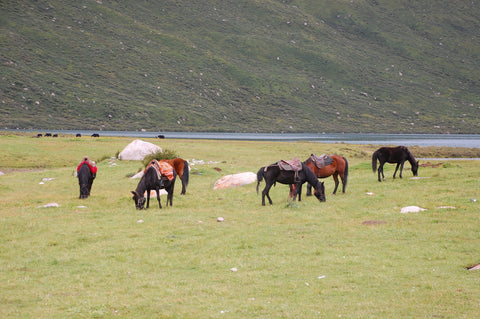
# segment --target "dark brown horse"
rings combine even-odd
[[[144,171],[144,174],[140,180],[135,191],[132,191],[134,203],[137,209],[149,208],[150,195],[151,191],[155,189],[160,210],[162,207],[160,197],[160,189],[165,189],[167,192],[167,199],[166,203],[172,205],[174,188],[176,176],[175,170],[171,166],[167,165],[169,168],[167,173],[171,172],[171,179],[167,177],[157,163],[155,164],[156,160],[153,160]],[[147,199],[144,195],[146,191]]]
[[[174,169],[177,175],[180,179],[182,183],[182,188],[181,195],[184,195],[186,192],[186,188],[189,182],[189,166],[187,161],[181,158],[175,158],[173,159],[165,160],[161,160],[162,162],[166,162],[170,164]]]
[[[299,201],[301,201],[301,191],[302,185],[306,182],[310,183],[315,189],[314,195],[316,196],[319,201],[324,202],[325,200],[324,183],[318,181],[313,172],[302,163],[302,169],[297,172],[290,170],[285,170],[281,169],[278,163],[277,163],[264,167],[260,168],[257,174],[257,185],[256,189],[258,194],[259,184],[264,178],[266,185],[262,193],[262,205],[265,206],[265,196],[272,205],[272,201],[269,195],[269,191],[272,185],[275,185],[277,182],[288,185],[293,184],[295,185],[293,200],[295,201],[297,194],[299,197]]]
[[[407,147],[403,146],[399,146],[395,147],[383,147],[375,151],[372,156],[372,168],[373,172],[377,172],[377,159],[380,164],[378,170],[378,181],[381,182],[380,174],[382,175],[382,179],[385,180],[383,169],[384,163],[397,163],[393,177],[394,179],[397,172],[400,166],[400,172],[399,177],[402,178],[402,174],[404,162],[408,160],[411,165],[411,169],[414,176],[418,176],[418,169],[419,163],[414,157]]]
[[[308,168],[310,168],[317,178],[326,178],[332,175],[335,183],[333,194],[335,196],[339,183],[338,175],[342,181],[342,193],[345,193],[346,188],[348,179],[348,162],[346,158],[341,156],[335,155],[330,155],[332,163],[324,166],[320,168],[312,158],[314,155],[313,153],[307,160],[303,162]],[[307,187],[307,196],[311,196],[311,190],[312,186],[309,184]]]

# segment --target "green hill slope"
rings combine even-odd
[[[17,1],[7,0],[0,3],[0,71],[0,127],[7,128],[183,131],[302,132],[480,133],[480,39],[480,8],[472,1],[415,1],[399,0],[331,1],[308,0],[248,1],[237,0],[147,1]]]

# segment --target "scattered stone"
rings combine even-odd
[[[367,192],[366,195],[372,196],[375,194],[372,192]]]
[[[439,206],[436,208],[441,209],[456,209],[456,207],[452,206]]]
[[[239,271],[238,270],[238,269],[234,267],[230,269],[230,271],[235,272]]]
[[[59,207],[61,206],[57,203],[51,202],[53,203],[48,203],[42,206],[38,206],[40,207],[43,208],[55,207]]]
[[[224,218],[222,217],[218,217],[217,220],[217,222],[223,222],[224,220]]]
[[[401,209],[400,213],[414,213],[423,211],[427,210],[418,206],[406,206]]]
[[[144,223],[144,220],[141,219],[136,222],[138,223]]]
[[[469,200],[472,202],[476,202],[478,200],[474,199]]]
[[[469,270],[479,270],[480,268],[480,264],[479,264],[466,268]]]

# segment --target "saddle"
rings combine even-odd
[[[169,164],[166,162],[154,160],[152,160],[147,166],[144,171],[144,173],[145,173],[151,165],[155,170],[157,174],[158,180],[162,179],[162,177],[166,177],[169,181],[173,180],[174,175],[173,172],[173,167]]]
[[[281,170],[298,172],[298,171],[302,170],[302,163],[296,158],[298,157],[294,157],[293,159],[289,161],[283,160],[277,162],[278,165]]]
[[[86,163],[88,166],[91,172],[91,173],[95,175],[97,172],[97,170],[96,163],[93,161],[87,156],[84,157],[84,158],[77,167],[77,172],[79,171],[82,165]]]
[[[333,159],[329,156],[325,154],[319,155],[321,156],[316,156],[316,155],[312,153],[310,158],[314,163],[316,167],[320,169],[324,167],[333,163]]]

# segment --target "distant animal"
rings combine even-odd
[[[81,137],[82,136],[79,132],[78,134],[77,132],[76,137]]]
[[[54,138],[58,137],[58,134],[53,134],[52,137]]]
[[[383,169],[384,163],[397,163],[393,177],[394,179],[400,166],[400,172],[399,177],[402,178],[402,174],[404,162],[408,160],[411,165],[411,169],[414,176],[418,176],[418,171],[419,163],[414,157],[407,147],[403,146],[398,146],[396,147],[382,147],[375,151],[372,156],[372,168],[373,172],[377,172],[377,159],[380,164],[378,168],[378,181],[381,182],[380,174],[382,175],[382,179],[385,180]]]
[[[172,205],[174,188],[176,176],[175,169],[167,163],[163,164],[164,169],[162,169],[162,164],[153,159],[147,166],[141,179],[138,184],[136,190],[131,192],[133,195],[133,199],[135,203],[135,207],[140,210],[140,209],[149,208],[150,193],[151,189],[156,191],[159,208],[162,208],[159,191],[163,188],[167,191],[167,207],[169,202],[171,207]],[[146,190],[147,194],[147,198],[145,200],[144,194]],[[166,168],[170,172],[165,172]],[[168,176],[171,172],[172,176]],[[166,166],[170,166],[170,169]]]
[[[189,170],[190,172],[188,161],[185,160],[181,158],[173,158],[175,159],[163,160],[159,161],[162,162],[166,162],[170,164],[174,169],[176,173],[180,179],[182,183],[182,186],[181,195],[184,195],[186,192],[186,187],[188,186],[189,180]]]
[[[297,171],[295,170],[286,170],[282,168],[281,161],[273,164],[260,168],[257,174],[257,185],[256,189],[258,193],[260,183],[264,178],[266,185],[262,192],[262,205],[265,206],[265,196],[272,206],[272,201],[269,195],[270,188],[278,182],[286,185],[294,184],[295,188],[293,198],[295,202],[297,194],[301,202],[301,191],[302,185],[306,182],[310,183],[314,188],[315,190],[314,194],[320,202],[325,202],[325,192],[324,183],[319,181],[314,174],[305,164],[301,163],[301,169]]]
[[[335,186],[333,192],[335,196],[339,183],[338,175],[342,181],[342,193],[345,193],[346,188],[348,180],[348,162],[346,158],[341,156],[335,155],[326,156],[327,159],[330,159],[325,163],[330,163],[323,166],[319,165],[315,160],[316,157],[313,153],[309,158],[303,162],[308,168],[312,170],[317,178],[325,178],[333,175]],[[311,191],[312,187],[309,183],[307,186],[307,196],[311,196]]]
[[[99,137],[101,136],[97,133],[94,133],[90,136],[93,137]]]
[[[94,179],[96,178],[97,168],[94,162],[89,159],[88,157],[84,157],[84,158],[77,168],[77,174],[80,190],[80,194],[79,198],[84,199],[89,197]]]
[[[45,133],[44,137],[45,136],[46,137],[50,137],[53,135],[50,133]]]
[[[164,135],[160,134],[161,135],[157,135],[157,138],[163,139],[166,137]]]
[[[38,138],[43,136],[43,134],[39,133],[35,136]]]

